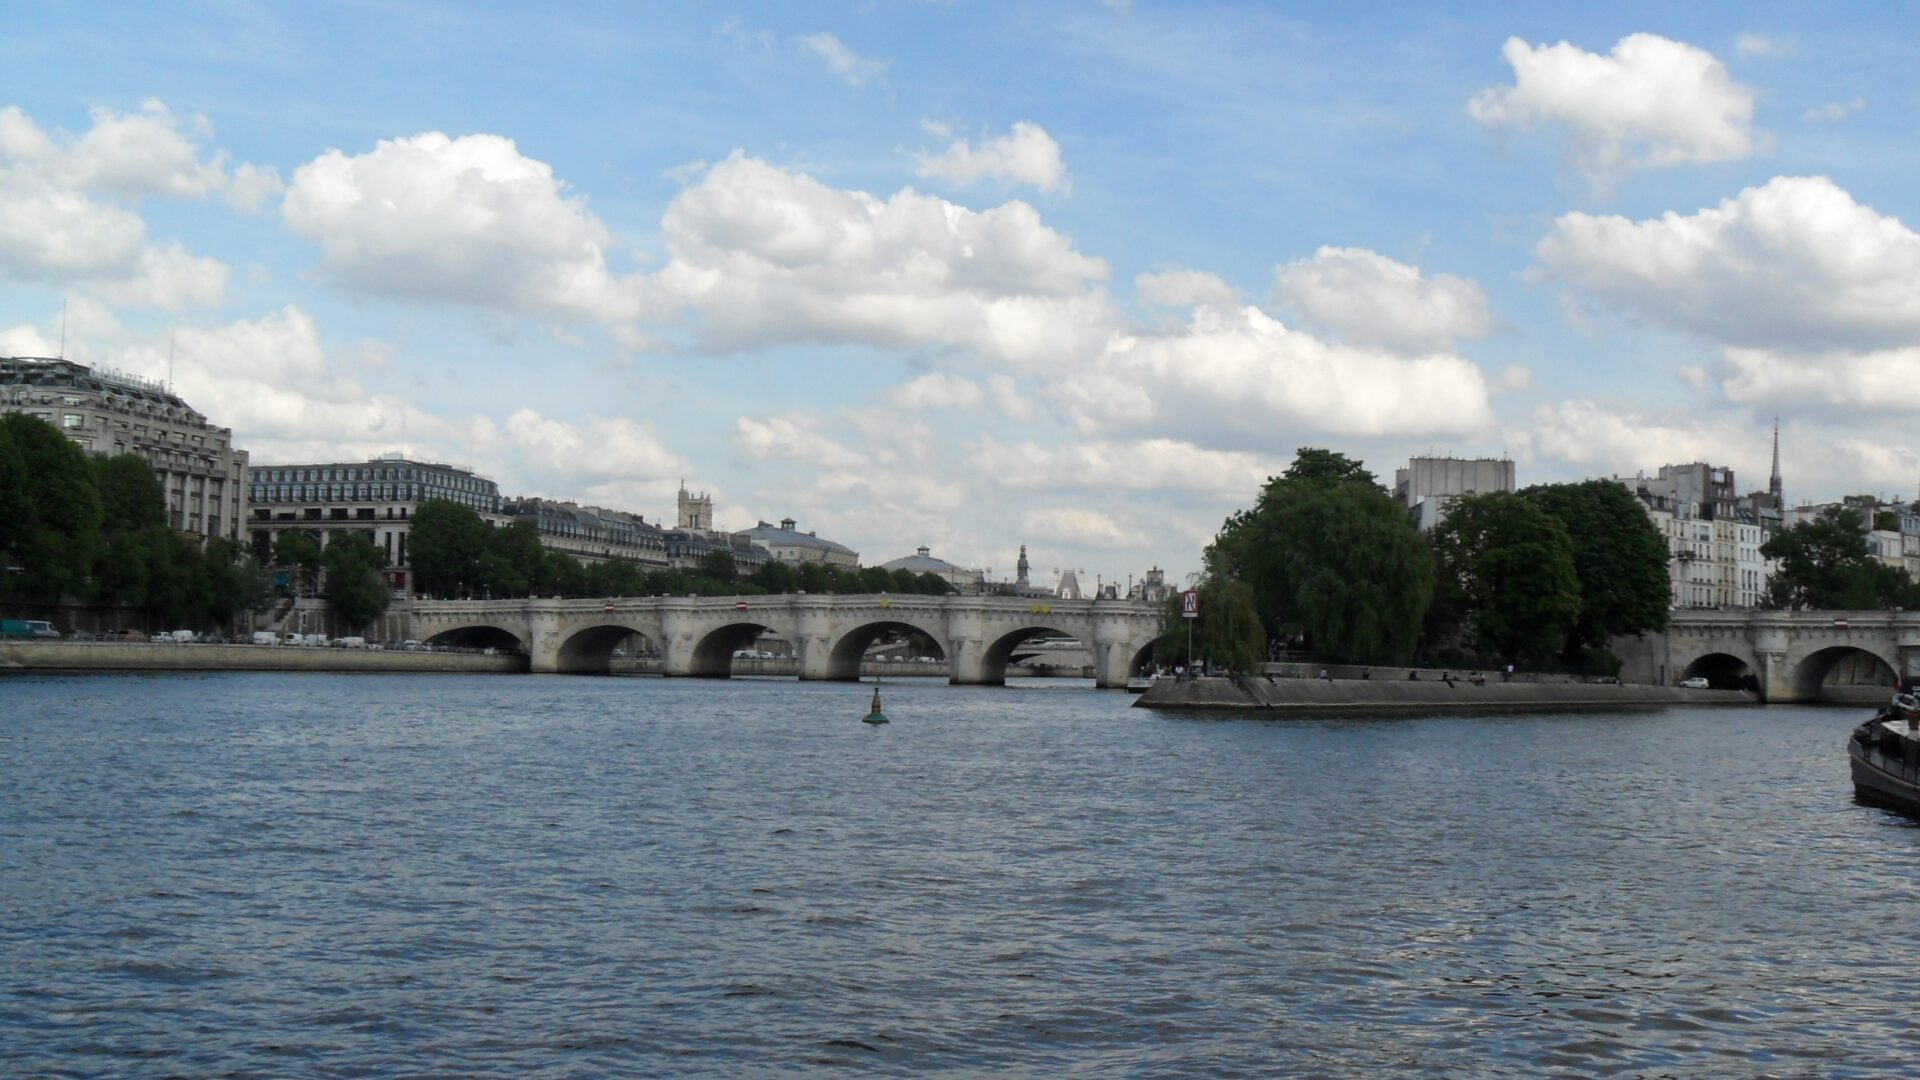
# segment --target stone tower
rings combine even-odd
[[[1029,572],[1030,568],[1025,545],[1021,544],[1019,551],[1019,555],[1016,568],[1016,585],[1022,587],[1029,586]]]
[[[697,496],[690,494],[682,480],[677,500],[678,516],[678,527],[686,530],[703,532],[712,531],[712,500],[710,494],[704,492]]]

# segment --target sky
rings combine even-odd
[[[1788,499],[1920,495],[1920,232],[1916,172],[1920,12],[1905,5],[983,3],[876,0],[845,4],[39,3],[0,6],[0,355],[55,355],[166,381],[264,465],[406,453],[476,467],[509,494],[575,499],[671,522],[679,484],[712,494],[721,528],[789,518],[877,563],[928,545],[936,555],[1008,578],[1022,543],[1043,583],[1061,569],[1122,584],[1156,565],[1183,580],[1223,521],[1307,445],[1360,457],[1386,483],[1411,455],[1510,456],[1523,486],[1710,460],[1763,490],[1777,416]]]

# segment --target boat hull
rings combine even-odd
[[[1909,813],[1920,814],[1920,740],[1888,726],[1876,732],[1871,722],[1855,733],[1847,747],[1856,795],[1864,800],[1893,807]]]

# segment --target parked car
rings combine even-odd
[[[283,644],[289,646],[301,646],[306,644],[304,637],[296,633],[287,633],[283,639]]]
[[[273,632],[257,631],[251,635],[251,643],[255,645],[278,645],[279,639]]]
[[[50,622],[39,620],[10,620],[0,620],[0,637],[31,639],[55,639],[61,636],[59,632],[51,626]]]
[[[337,648],[354,649],[364,649],[368,646],[366,640],[360,636],[344,636],[333,641],[332,645]]]
[[[1699,676],[1695,676],[1681,680],[1680,687],[1695,689],[1707,689],[1710,685],[1709,680],[1704,677]]]

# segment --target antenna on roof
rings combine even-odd
[[[68,301],[63,297],[62,306],[61,331],[59,358],[64,360],[64,354],[67,330],[67,315]]]

